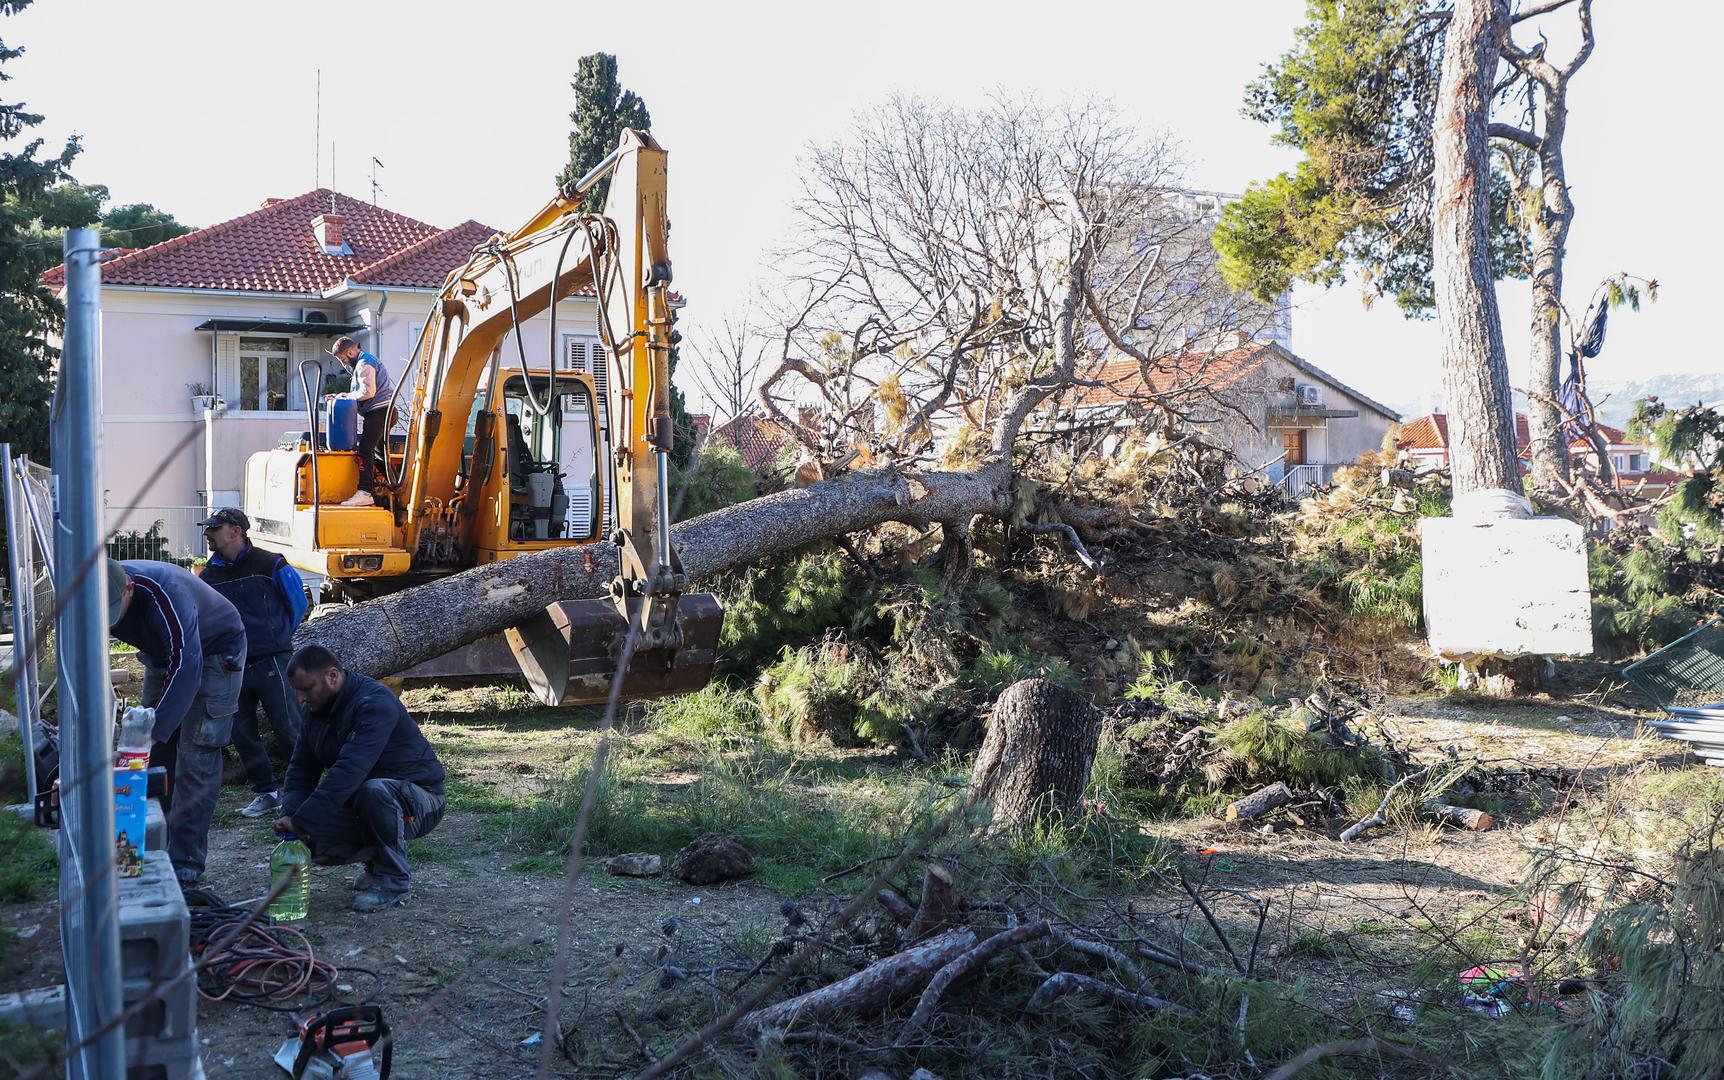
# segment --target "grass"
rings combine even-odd
[[[38,899],[53,892],[57,878],[57,861],[53,844],[46,833],[24,819],[10,813],[0,813],[0,902],[23,902]]]
[[[949,791],[915,778],[886,787],[868,779],[837,779],[845,771],[823,767],[759,742],[746,753],[710,753],[698,767],[698,778],[686,784],[657,783],[647,777],[640,757],[620,748],[601,780],[589,826],[589,851],[596,856],[642,850],[668,858],[700,834],[715,832],[735,837],[757,857],[762,882],[796,896],[816,890],[823,876],[872,857],[899,840],[914,819]],[[526,854],[513,868],[562,872],[587,780],[587,768],[577,766],[554,779],[542,794],[530,795],[499,811],[495,795],[482,800],[490,809],[487,829],[502,842]],[[468,794],[462,802],[482,801]]]

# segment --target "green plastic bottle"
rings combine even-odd
[[[310,890],[310,853],[305,844],[297,839],[289,839],[279,844],[272,853],[269,863],[270,875],[270,892],[275,892],[290,875],[296,875],[295,880],[288,884],[268,907],[267,914],[277,922],[304,920],[309,913]]]

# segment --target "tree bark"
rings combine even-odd
[[[1283,782],[1275,782],[1229,805],[1226,810],[1227,821],[1251,821],[1293,801],[1295,795]]]
[[[951,871],[937,863],[929,863],[925,870],[921,898],[903,937],[904,942],[914,943],[949,928],[962,903]]]
[[[1494,823],[1492,815],[1482,810],[1457,806],[1442,801],[1433,799],[1422,803],[1419,809],[1421,815],[1436,821],[1471,831],[1484,831],[1490,829]]]
[[[1539,172],[1539,200],[1531,219],[1531,312],[1528,399],[1530,454],[1534,484],[1540,491],[1557,491],[1560,479],[1570,476],[1570,452],[1558,406],[1563,350],[1561,298],[1566,241],[1575,213],[1566,176],[1563,148],[1567,119],[1566,93],[1571,78],[1588,59],[1593,47],[1591,0],[1583,0],[1578,11],[1583,43],[1570,63],[1560,68],[1546,58],[1544,48],[1525,53],[1514,45],[1504,24],[1504,51],[1514,65],[1537,84],[1542,93],[1541,107],[1542,131],[1534,146]]]
[[[295,635],[294,645],[320,644],[332,650],[348,670],[382,678],[527,620],[555,601],[604,597],[617,571],[616,548],[606,543],[533,553],[470,570],[334,612],[305,624]],[[673,543],[686,572],[696,581],[828,538],[896,520],[919,527],[984,514],[1003,517],[1010,512],[1013,476],[1003,457],[996,456],[972,472],[887,471],[848,474],[810,487],[784,491],[683,522],[672,529]]]
[[[841,1016],[868,1016],[927,984],[938,971],[976,945],[976,933],[968,928],[953,931],[892,955],[847,978],[789,1000],[754,1011],[738,1021],[742,1028],[787,1028],[797,1023],[819,1023]]]
[[[971,782],[973,794],[993,801],[993,824],[999,827],[1020,827],[1030,824],[1038,814],[1053,812],[1067,814],[1076,812],[1088,781],[1101,728],[1101,714],[1084,697],[1040,679],[1028,679],[1009,686],[997,699],[988,732],[974,766]]]
[[[1433,280],[1451,432],[1451,467],[1456,495],[1496,489],[1520,492],[1521,486],[1515,447],[1513,409],[1489,244],[1490,196],[1489,103],[1500,52],[1501,31],[1507,24],[1508,0],[1456,0],[1448,26],[1434,118]]]

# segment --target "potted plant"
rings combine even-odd
[[[200,416],[206,411],[223,409],[225,404],[221,397],[215,394],[208,385],[201,382],[192,382],[187,384],[191,395],[192,408],[195,414]]]

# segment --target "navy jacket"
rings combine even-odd
[[[308,806],[324,814],[349,804],[365,781],[372,779],[402,779],[441,796],[445,772],[425,737],[392,691],[373,679],[347,671],[345,684],[326,712],[309,711],[289,762],[283,786],[282,815],[289,816]]]
[[[200,576],[201,580],[234,604],[244,623],[249,647],[248,662],[260,660],[290,650],[293,635],[307,608],[302,579],[280,554],[248,544],[232,564],[213,551]]]
[[[212,658],[232,659],[236,671],[244,662],[248,648],[243,622],[234,606],[191,572],[169,563],[126,560],[121,563],[133,581],[133,594],[124,616],[110,629],[111,638],[134,646],[162,675],[162,691],[158,701],[144,703],[156,709],[155,740],[164,741],[178,729],[201,688],[205,663]]]

